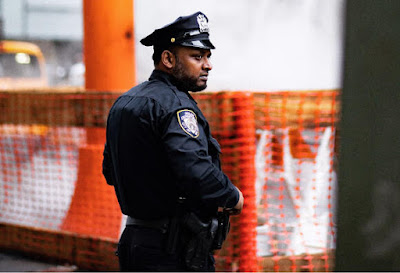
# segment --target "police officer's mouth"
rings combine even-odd
[[[202,75],[198,78],[201,80],[206,81],[208,80],[208,74],[204,74],[206,75]]]

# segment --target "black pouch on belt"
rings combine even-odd
[[[186,245],[184,257],[186,265],[188,268],[194,271],[205,271],[208,257],[209,257],[215,235],[218,228],[218,219],[214,218],[208,222],[204,222],[199,219],[195,214],[191,212],[185,216],[184,221],[184,227],[188,230],[190,235],[188,241]]]
[[[166,247],[166,252],[169,254],[174,254],[177,250],[178,241],[179,237],[181,234],[181,228],[182,220],[184,212],[184,203],[186,198],[184,197],[179,197],[178,200],[176,213],[175,215],[170,221],[168,232]]]

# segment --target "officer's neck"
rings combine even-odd
[[[172,69],[167,68],[164,64],[163,66],[161,61],[159,64],[155,65],[155,70],[163,71],[164,72],[171,75],[172,73]]]

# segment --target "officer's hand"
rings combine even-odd
[[[236,203],[235,207],[230,210],[229,211],[230,215],[236,215],[240,214],[243,208],[244,200],[244,198],[242,192],[238,189],[237,189],[239,192],[239,200],[237,204]]]

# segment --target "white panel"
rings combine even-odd
[[[29,38],[54,39],[65,39],[69,40],[71,39],[78,40],[82,39],[83,31],[82,33],[83,26],[82,19],[82,15],[79,13],[72,13],[50,12],[31,12],[28,18],[28,28]]]
[[[22,0],[2,0],[2,14],[3,18],[4,33],[6,37],[11,37],[22,36],[24,35],[23,26],[23,4]]]
[[[152,50],[141,45],[139,40],[158,28],[170,22],[181,15],[187,15],[201,10],[209,17],[211,38],[216,47],[212,59],[214,67],[210,76],[208,90],[254,90],[267,91],[271,90],[340,88],[340,73],[342,49],[341,48],[342,0],[323,1],[319,0],[217,0],[174,0],[174,6],[171,1],[153,0],[135,0],[135,23],[137,59],[137,76],[139,82],[147,79],[153,67],[151,58]]]

